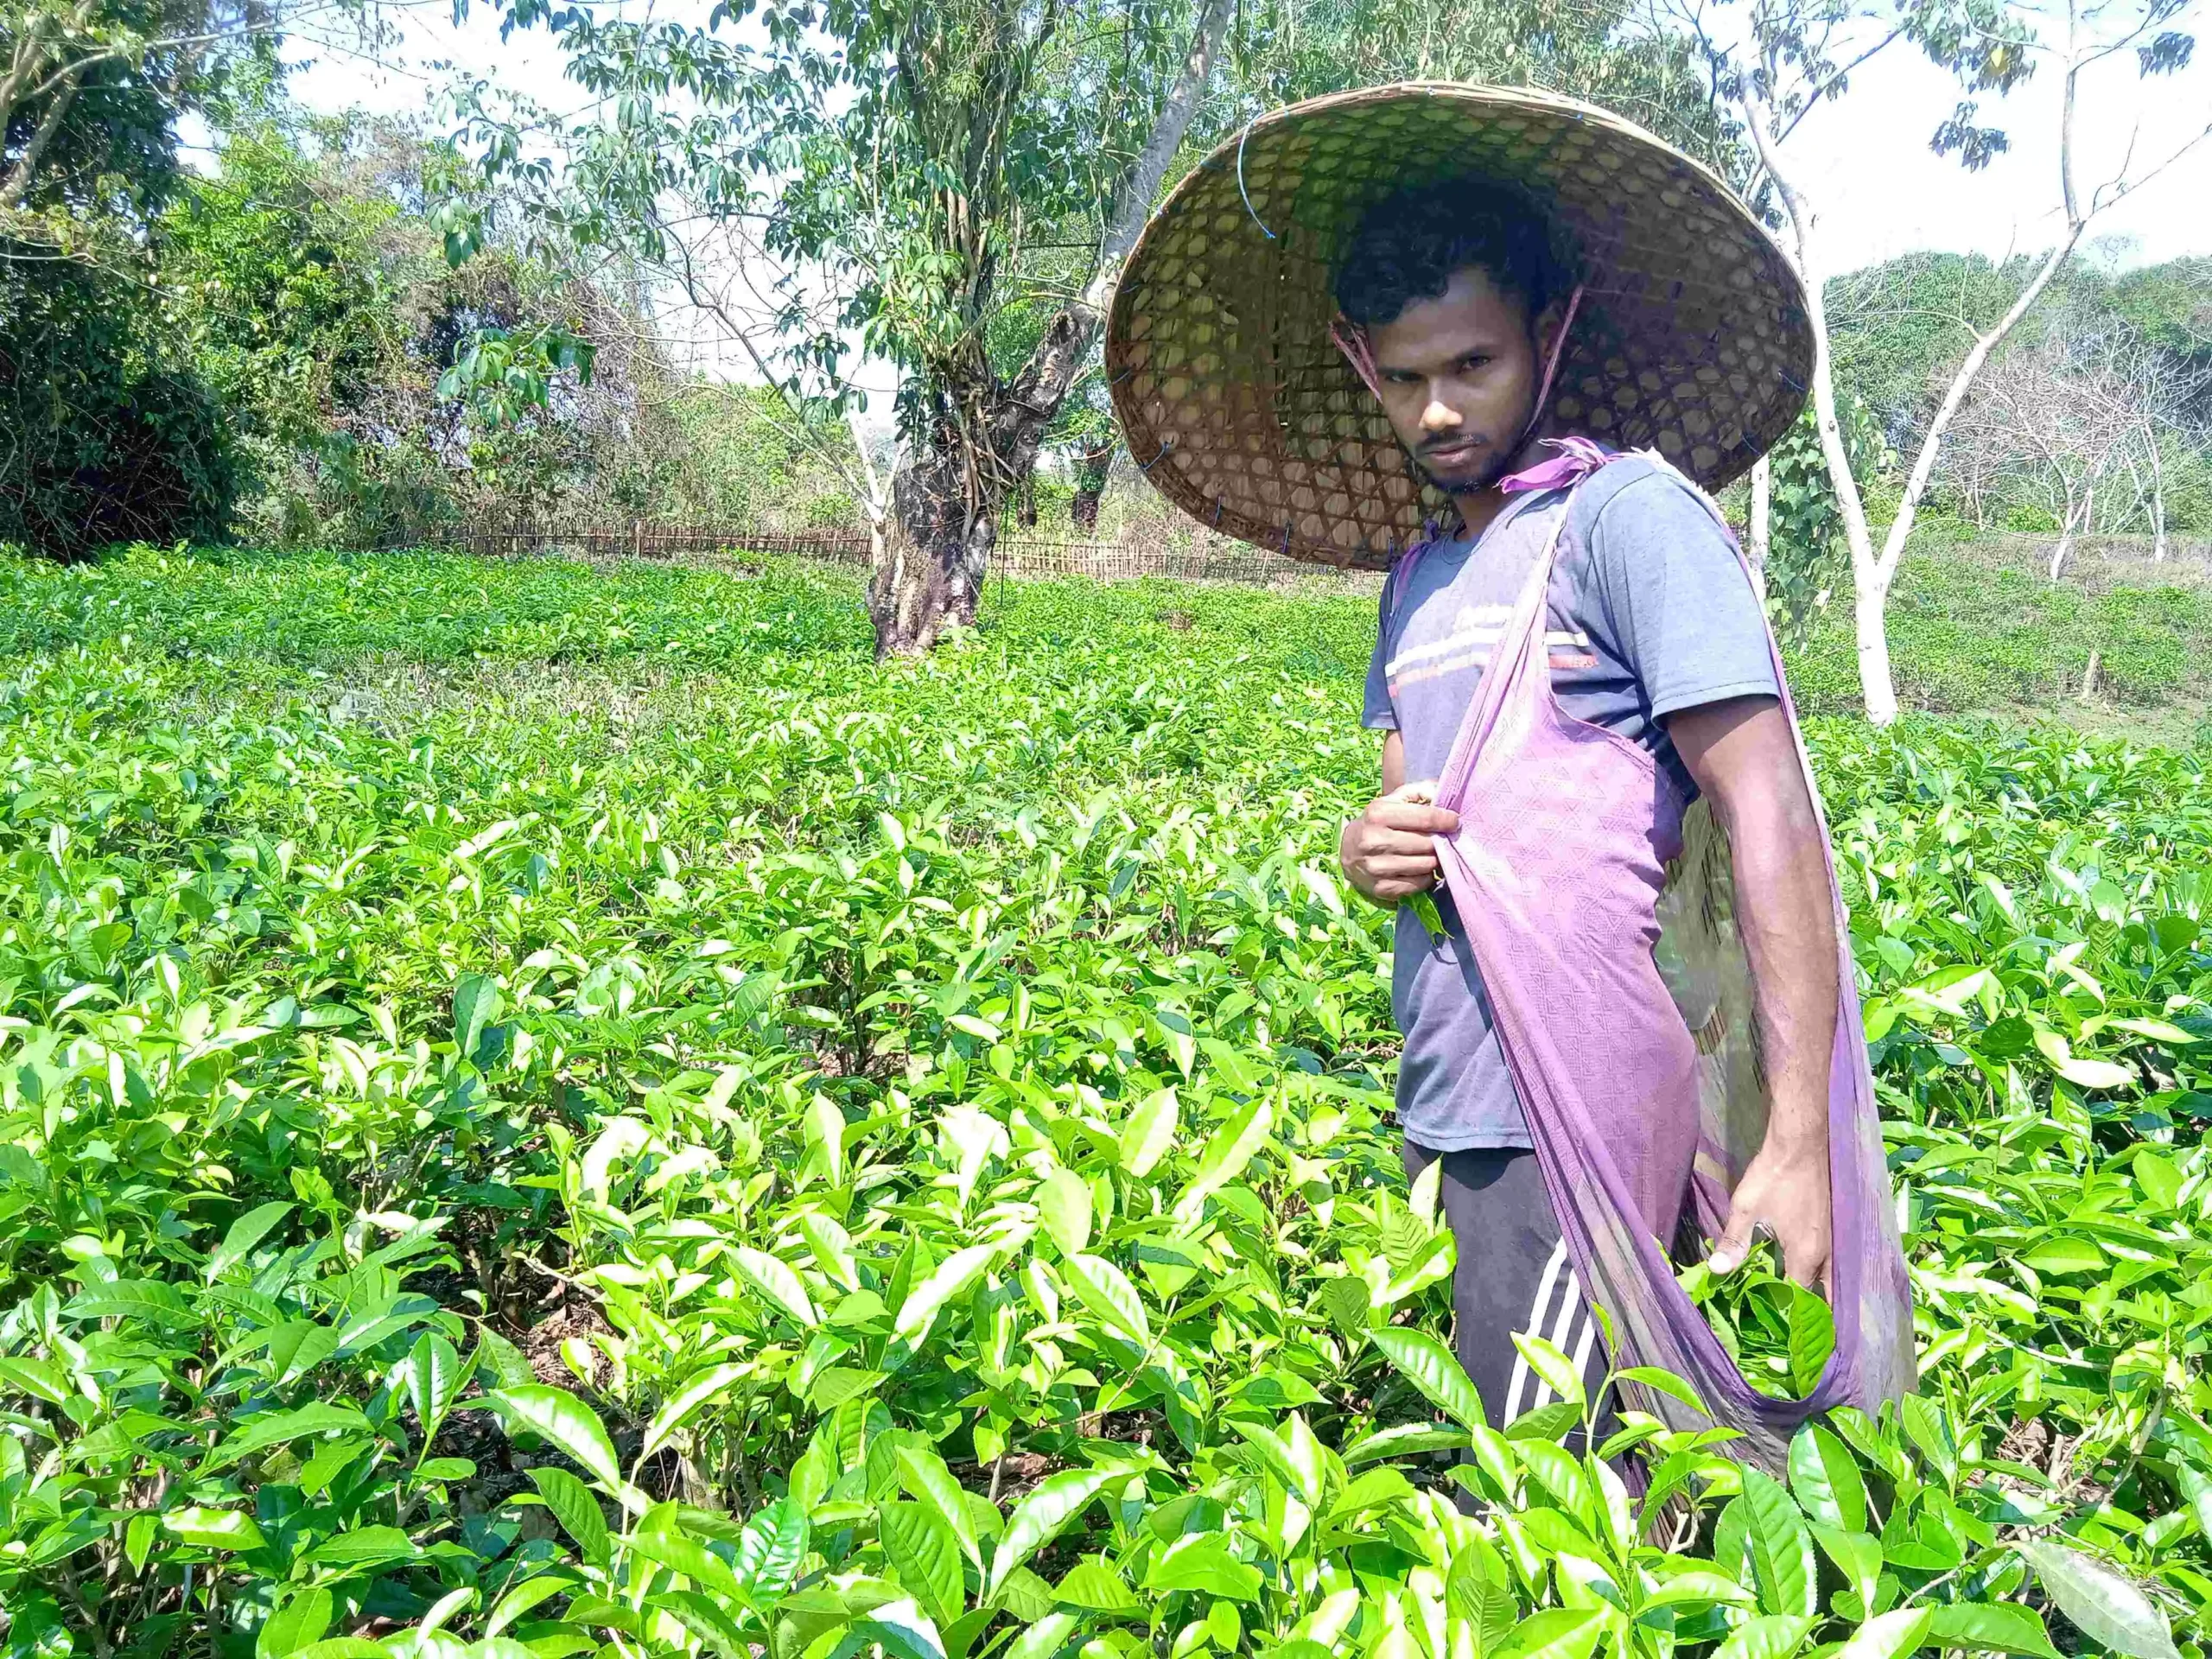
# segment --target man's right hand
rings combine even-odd
[[[1360,815],[1347,823],[1340,836],[1339,864],[1354,887],[1371,902],[1388,909],[1434,885],[1440,871],[1432,837],[1456,833],[1458,816],[1433,804],[1437,785],[1433,782],[1409,783],[1370,802]]]

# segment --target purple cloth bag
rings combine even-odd
[[[1550,570],[1568,510],[1561,499],[1544,543],[1457,736],[1438,794],[1460,827],[1438,843],[1443,874],[1470,938],[1554,1205],[1586,1291],[1610,1320],[1615,1366],[1657,1366],[1686,1380],[1719,1425],[1741,1432],[1736,1452],[1770,1469],[1783,1465],[1790,1436],[1808,1419],[1841,1403],[1872,1410],[1912,1390],[1916,1377],[1910,1287],[1897,1230],[1833,855],[1840,990],[1828,1097],[1835,1352],[1811,1395],[1797,1402],[1754,1391],[1677,1282],[1669,1248],[1685,1210],[1710,1241],[1726,1225],[1729,1191],[1764,1140],[1767,1108],[1752,1036],[1750,976],[1735,930],[1726,842],[1702,801],[1689,810],[1666,773],[1637,743],[1563,713],[1554,696],[1543,641]],[[1571,487],[1613,457],[1586,440],[1566,440],[1558,458],[1508,481],[1508,489]],[[1629,1402],[1682,1428],[1707,1426],[1685,1405],[1658,1390],[1630,1383]],[[1798,757],[1818,804],[1801,735]]]

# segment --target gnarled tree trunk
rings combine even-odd
[[[939,434],[936,442],[909,454],[893,482],[893,519],[877,550],[868,599],[880,657],[926,653],[949,625],[973,626],[1001,502],[980,503],[969,486],[967,467],[955,435]]]
[[[1034,467],[1039,448],[1103,327],[1113,283],[1139,236],[1163,178],[1192,120],[1229,16],[1231,0],[1205,0],[1188,55],[1109,219],[1092,276],[1082,293],[1055,317],[1021,369],[1010,379],[982,387],[940,386],[939,410],[925,440],[910,447],[893,485],[895,529],[881,541],[868,596],[880,657],[926,652],[949,624],[972,625],[1001,512]]]

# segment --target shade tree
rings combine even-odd
[[[2100,214],[2162,174],[2179,152],[2129,161],[2115,176],[2083,184],[2078,143],[2083,73],[2107,60],[2131,54],[2146,82],[2186,65],[2194,37],[2177,27],[2190,0],[1751,0],[1740,9],[1725,0],[1655,0],[1655,17],[1694,34],[1707,60],[1713,99],[1734,107],[1758,157],[1753,189],[1770,189],[1789,248],[1805,278],[1816,345],[1811,393],[1816,426],[1851,555],[1858,665],[1866,713],[1879,725],[1898,712],[1886,631],[1886,599],[1953,422],[1987,360],[2041,298]],[[2045,67],[2062,79],[2056,121],[2056,192],[2064,229],[2010,305],[1987,328],[1968,328],[1969,342],[1911,449],[1913,459],[1893,517],[1878,547],[1850,461],[1840,418],[1816,206],[1792,161],[1788,142],[1815,109],[1847,95],[1853,77],[1885,53],[1915,50],[1951,73],[1963,95],[1948,113],[1930,112],[1930,147],[1976,170],[2009,146],[2009,134],[1983,118],[1980,99],[2002,94]]]

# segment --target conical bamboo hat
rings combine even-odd
[[[1113,399],[1134,459],[1164,494],[1204,524],[1271,550],[1339,567],[1382,569],[1429,523],[1456,521],[1448,497],[1420,482],[1380,407],[1332,341],[1334,269],[1365,211],[1399,189],[1466,175],[1515,186],[1550,213],[1574,246],[1586,293],[1560,364],[1546,426],[1624,447],[1655,448],[1709,489],[1738,477],[1786,430],[1802,406],[1815,350],[1802,284],[1789,262],[1738,199],[1709,171],[1639,127],[1592,105],[1527,90],[1418,82],[1320,98],[1264,117],[1209,156],[1175,189],[1147,226],[1114,294],[1105,353]]]

